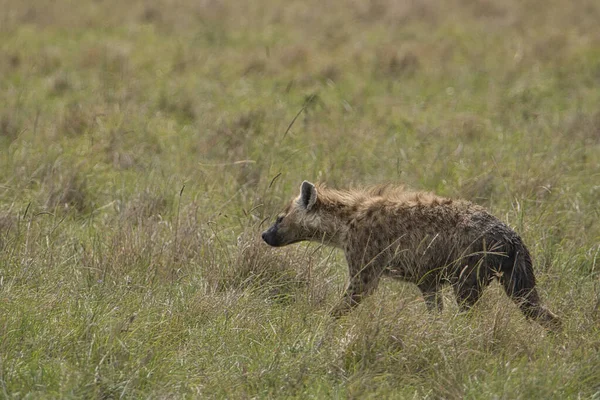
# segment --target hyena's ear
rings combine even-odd
[[[309,210],[313,207],[316,202],[317,198],[317,191],[314,184],[304,180],[301,186],[301,191],[300,195],[299,204],[307,210]]]

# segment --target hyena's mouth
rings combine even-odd
[[[277,236],[276,233],[270,229],[262,233],[262,238],[265,242],[271,246],[277,247],[283,245]]]

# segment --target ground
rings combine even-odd
[[[463,399],[596,398],[600,397],[600,122],[600,3],[594,0],[313,1],[135,1],[3,0],[0,7],[0,398],[436,398]],[[327,315],[342,292],[348,274],[341,253],[315,244],[301,244],[275,250],[260,242],[260,234],[305,178],[342,188],[389,181],[483,204],[522,235],[533,255],[541,295],[547,305],[564,319],[564,333],[552,335],[525,319],[495,284],[471,313],[460,315],[449,291],[445,292],[446,308],[441,315],[429,314],[415,286],[386,281],[377,293],[346,318],[336,322]]]

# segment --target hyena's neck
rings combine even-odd
[[[338,201],[334,202],[331,201],[320,205],[321,208],[315,220],[315,230],[312,240],[343,249],[347,241],[347,237],[352,220],[355,216],[358,204],[354,202],[351,203]]]

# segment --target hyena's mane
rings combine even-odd
[[[317,184],[317,191],[321,200],[324,204],[347,204],[347,205],[364,203],[365,201],[382,200],[387,200],[400,203],[411,204],[423,204],[427,205],[438,204],[449,204],[452,200],[438,196],[429,192],[421,192],[412,190],[403,185],[385,184],[374,185],[349,189],[334,189],[330,188],[324,183]]]
[[[319,201],[325,205],[329,205],[344,204],[348,205],[360,203],[368,198],[367,194],[364,190],[356,189],[336,189],[328,187],[326,183],[320,183],[316,185]]]

